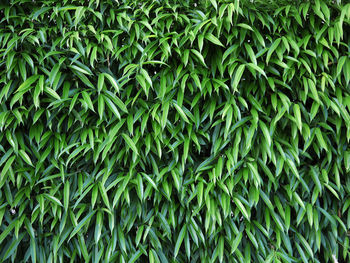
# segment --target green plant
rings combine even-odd
[[[188,1],[180,0],[150,1],[74,0],[52,1],[11,0],[0,4],[0,262],[7,262],[267,262],[329,262],[335,259],[349,261],[350,193],[350,114],[350,37],[350,4],[324,0],[268,3],[233,0]]]

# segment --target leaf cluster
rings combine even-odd
[[[0,262],[295,262],[331,262],[334,258],[349,262],[350,194],[350,27],[350,4],[324,0],[287,2],[267,6],[256,1],[222,0],[185,1],[181,0],[148,1],[124,0],[73,0],[51,1],[11,0],[0,3]]]

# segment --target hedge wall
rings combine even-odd
[[[278,262],[349,262],[350,194],[350,4],[324,0],[304,1],[266,1],[212,0],[208,1],[176,0],[143,1],[127,0],[73,0],[51,1],[12,0],[0,2],[0,262]]]

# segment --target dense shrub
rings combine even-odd
[[[0,2],[0,261],[23,262],[254,262],[324,262],[349,260],[350,194],[350,114],[350,4],[322,0],[308,1],[262,1],[256,2],[232,0],[189,1],[75,0],[51,1],[12,0]]]

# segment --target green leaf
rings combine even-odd
[[[100,93],[102,91],[104,83],[104,74],[102,73],[98,75],[98,83],[97,88],[98,86],[98,92]]]
[[[242,213],[245,218],[249,221],[250,221],[250,217],[246,209],[239,199],[235,197],[233,199],[234,202]]]
[[[287,162],[293,173],[298,179],[300,178],[299,175],[299,173],[297,169],[294,161],[290,159],[287,159]]]
[[[119,91],[119,87],[115,79],[110,74],[106,73],[102,73],[109,81],[115,89],[118,93]]]
[[[144,91],[147,97],[148,97],[149,91],[148,87],[143,76],[139,74],[137,76],[136,74],[136,79]]]
[[[33,166],[33,165],[29,156],[25,151],[21,149],[20,151],[19,149],[19,153],[22,158],[25,162],[31,166]]]
[[[4,240],[9,234],[16,225],[18,223],[17,220],[13,220],[2,232],[0,235],[0,243],[1,245]]]
[[[16,157],[17,156],[13,156],[9,158],[8,159],[5,164],[1,172],[1,178],[0,182],[1,181],[5,178],[5,176],[10,168],[12,164]]]
[[[204,58],[201,53],[194,49],[191,49],[192,53],[194,53],[199,59],[206,68],[207,66],[205,62]]]
[[[272,44],[268,50],[268,52],[266,58],[266,63],[267,65],[269,61],[271,56],[273,53],[277,48],[281,41],[281,38],[279,38],[275,40]]]
[[[16,92],[21,92],[28,89],[39,77],[39,75],[34,75],[30,77],[23,82],[19,87]]]
[[[301,117],[300,108],[298,104],[294,104],[293,109],[294,113],[294,117],[295,117],[298,128],[300,131],[301,133],[302,131],[302,124]]]
[[[316,128],[315,133],[318,141],[321,147],[327,151],[328,151],[328,148],[326,142],[325,142],[321,131],[320,128]]]
[[[56,63],[52,69],[49,75],[49,81],[51,87],[59,71],[61,64],[62,63]]]
[[[264,70],[258,66],[252,63],[247,63],[246,65],[250,68],[257,71],[261,74],[266,78],[267,78],[266,74]]]
[[[56,91],[48,87],[46,87],[45,86],[44,91],[54,98],[58,100],[59,100],[61,99],[59,95],[58,95]]]
[[[240,231],[239,233],[233,240],[232,238],[231,249],[231,254],[235,252],[239,245],[242,239],[243,235],[242,231],[241,233]]]
[[[126,105],[122,102],[124,101],[120,100],[116,95],[114,98],[114,101],[119,108],[126,113],[128,113],[128,112]]]
[[[89,95],[86,91],[82,91],[82,95],[84,100],[87,104],[90,109],[95,112],[93,105],[93,104]]]
[[[98,98],[98,111],[100,119],[101,120],[102,120],[105,107],[104,97],[103,95],[99,95]]]
[[[181,229],[177,238],[176,244],[175,245],[174,254],[174,258],[176,258],[182,243],[184,238],[187,231],[187,224],[184,224]]]
[[[142,174],[145,178],[152,186],[155,190],[158,190],[157,185],[155,183],[147,174],[143,173]]]
[[[252,27],[247,24],[243,23],[240,23],[236,25],[238,26],[245,29],[252,31],[254,31]]]
[[[183,120],[188,123],[190,123],[188,118],[187,117],[185,113],[179,105],[176,105],[178,104],[174,102],[173,104],[175,108],[180,115]]]
[[[86,9],[82,6],[78,6],[80,7],[77,7],[75,13],[74,18],[75,16],[74,25],[76,28],[77,26],[84,15]]]
[[[152,81],[148,73],[145,69],[141,68],[140,71],[145,80],[149,83],[148,84],[152,87],[153,85]]]
[[[106,189],[104,187],[101,182],[100,184],[99,182],[99,188],[101,195],[102,198],[107,208],[110,209],[110,205],[109,200]]]
[[[138,155],[138,150],[134,142],[133,141],[127,134],[123,133],[122,132],[122,137],[123,137],[126,143],[132,150],[134,152]]]
[[[60,200],[53,196],[48,194],[43,194],[43,196],[44,196],[51,201],[56,204],[62,207],[63,207],[63,206]]]
[[[142,254],[143,253],[139,250],[137,250],[132,256],[128,262],[129,263],[134,263]]]
[[[95,213],[97,211],[91,211],[78,223],[80,224],[77,224],[73,230],[70,235],[69,240],[73,238],[72,237],[76,235],[88,222],[92,217]]]
[[[271,142],[272,142],[270,133],[265,123],[261,121],[259,121],[259,124],[264,135],[264,137],[266,140],[269,146],[271,146]]]
[[[207,33],[206,35],[205,33],[205,38],[207,39],[216,45],[218,45],[224,47],[224,46],[217,37],[216,37],[212,34],[211,33]]]
[[[64,185],[64,208],[66,212],[68,209],[69,202],[70,196],[69,198],[70,188],[70,182],[67,180]]]
[[[257,60],[253,50],[251,46],[252,45],[250,45],[246,43],[245,42],[244,46],[246,50],[247,51],[250,58],[254,65],[257,65]]]
[[[17,250],[18,246],[21,242],[26,233],[25,234],[24,232],[19,235],[18,239],[14,238],[12,242],[8,248],[7,249],[3,257],[3,260],[5,260],[12,255],[13,255],[16,250]]]
[[[210,0],[210,1],[216,10],[217,10],[217,4],[216,0]]]
[[[120,228],[120,224],[117,229],[118,229],[118,238],[119,238],[118,240],[121,248],[124,252],[125,254],[126,252],[126,250],[125,237],[121,227]]]
[[[232,86],[235,91],[239,90],[238,89],[238,85],[240,81],[244,71],[245,67],[245,65],[241,64],[243,65],[240,65],[236,71],[234,79]]]
[[[120,114],[118,110],[114,104],[108,97],[101,95],[99,96],[101,97],[103,96],[102,100],[106,103],[108,107],[118,119],[122,119],[121,118]],[[102,113],[102,109],[100,109],[100,117]],[[102,108],[102,105],[101,106]]]
[[[224,237],[222,236],[220,236],[218,243],[219,257],[219,261],[222,262],[223,262],[224,250]]]

